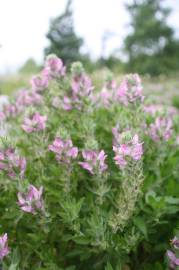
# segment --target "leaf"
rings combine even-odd
[[[107,264],[105,268],[105,270],[113,270],[113,267],[112,266],[108,261]]]
[[[133,220],[134,225],[137,227],[138,227],[138,228],[144,235],[146,239],[148,237],[147,232],[147,227],[145,222],[143,218],[139,217],[135,217]]]

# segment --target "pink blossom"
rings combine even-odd
[[[72,108],[72,101],[68,96],[64,96],[63,99],[59,98],[60,97],[55,97],[52,102],[52,105],[56,108],[62,108],[63,110],[70,111]]]
[[[172,117],[176,115],[177,113],[178,115],[178,110],[174,107],[170,106],[166,106],[159,104],[149,104],[151,105],[147,105],[143,107],[144,111],[145,112],[151,114],[153,116],[154,116],[158,113],[162,114],[167,113],[165,114],[169,117]]]
[[[117,166],[118,165],[122,170],[128,163],[128,158],[131,158],[136,161],[140,160],[143,154],[143,150],[142,143],[139,142],[139,138],[137,134],[136,133],[133,137],[129,134],[127,132],[121,133],[118,132],[117,128],[113,128],[114,139],[113,144],[114,142],[113,149],[114,153],[115,151],[115,155],[114,159]]]
[[[81,167],[87,170],[92,174],[99,173],[101,174],[102,173],[107,169],[107,164],[106,166],[105,160],[107,156],[104,151],[105,150],[102,150],[99,152],[91,150],[84,150],[83,152],[82,150],[82,155],[85,161],[84,162],[80,162],[78,163],[82,166]]]
[[[19,108],[15,105],[17,104],[6,104],[8,105],[4,105],[3,110],[4,113],[7,118],[12,117],[16,117],[19,112]]]
[[[179,260],[176,256],[172,251],[168,250],[167,252],[167,256],[169,259],[170,266],[172,269],[176,269],[177,266],[179,266]]]
[[[42,91],[48,87],[49,81],[49,77],[44,73],[40,74],[42,75],[33,76],[31,80],[31,82],[32,90],[35,91],[39,92]]]
[[[165,140],[163,141],[168,141],[172,135],[173,131],[172,126],[172,120],[169,118],[167,118],[157,117],[154,123],[150,124],[149,129],[149,134],[152,139],[152,140],[156,141]]]
[[[56,154],[56,160],[60,162],[69,164],[71,160],[76,158],[78,154],[78,148],[73,146],[73,144],[71,140],[62,140],[62,139],[58,137],[54,140],[53,144],[49,145],[48,149]]]
[[[44,187],[40,187],[39,191],[36,187],[35,187],[32,185],[30,185],[26,194],[20,192],[19,191],[17,195],[18,197],[18,203],[20,207],[24,212],[33,213],[33,214],[37,213],[38,210],[44,210],[44,206],[42,198],[43,188]]]
[[[117,97],[120,101],[126,105],[128,105],[128,103],[133,103],[139,100],[139,101],[143,101],[144,97],[143,98],[142,92],[143,88],[142,87],[141,80],[138,74],[130,74],[126,75],[120,86],[117,91]]]
[[[78,76],[74,76],[72,82],[71,86],[72,88],[72,93],[73,97],[82,97],[89,96],[94,87],[93,88],[92,83],[90,79],[87,75],[83,74],[82,74]]]
[[[0,237],[0,260],[1,260],[10,253],[10,251],[8,245],[8,237],[6,232],[5,234]]]
[[[38,92],[27,90],[22,90],[18,92],[18,95],[16,101],[16,105],[19,109],[19,107],[26,108],[26,106],[35,105],[39,105],[42,101],[42,96],[37,93]]]
[[[0,170],[1,170],[7,173],[8,176],[12,178],[15,178],[17,173],[19,173],[21,179],[22,178],[23,178],[26,168],[26,160],[24,157],[20,157],[15,151],[16,150],[12,148],[8,148],[8,149],[0,151]]]
[[[171,244],[172,244],[174,248],[179,249],[179,240],[176,236],[171,240]]]
[[[22,127],[25,132],[29,133],[33,132],[37,132],[45,129],[46,127],[47,116],[43,116],[41,115],[37,112],[30,118],[25,118]]]
[[[46,60],[44,72],[49,73],[50,78],[51,77],[56,77],[54,78],[64,76],[66,71],[66,67],[63,64],[62,60],[55,55],[49,55]]]
[[[2,110],[0,113],[0,121],[4,121],[6,118],[6,116],[4,112]]]

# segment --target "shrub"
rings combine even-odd
[[[168,112],[151,114],[144,110],[144,100],[140,77],[136,74],[126,75],[119,87],[112,76],[108,76],[101,91],[95,89],[90,79],[85,72],[81,63],[73,63],[70,74],[66,74],[65,67],[60,59],[53,55],[47,58],[45,66],[40,75],[31,79],[31,90],[21,90],[10,104],[5,106],[1,114],[1,118],[6,128],[7,136],[1,138],[0,162],[1,178],[0,177],[1,188],[0,200],[2,244],[0,246],[0,255],[3,260],[3,269],[23,269],[40,270],[44,269],[79,270],[104,269],[108,270],[129,269],[164,269],[163,256],[168,246],[168,241],[177,225],[178,220],[176,214],[179,209],[179,190],[178,186],[179,152],[177,148],[178,116],[166,113]]]

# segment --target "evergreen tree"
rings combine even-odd
[[[128,70],[132,71],[136,71],[140,73],[149,73],[153,75],[159,75],[157,74],[168,72],[169,70],[179,68],[176,64],[176,54],[178,54],[178,42],[174,38],[174,32],[172,28],[167,25],[167,18],[170,13],[170,9],[163,6],[164,0],[134,0],[132,4],[126,5],[131,17],[131,24],[132,32],[126,37],[125,42],[125,49],[128,55],[128,62],[127,66]]]
[[[49,48],[48,46],[45,50],[45,54],[47,55],[52,53],[63,59],[62,60],[66,63],[64,64],[68,64],[74,61],[79,60],[81,59],[80,50],[81,45],[82,47],[83,41],[83,40],[77,36],[74,30],[73,17],[72,0],[68,0],[64,13],[58,17],[51,21],[49,32],[47,34],[47,38],[49,39],[50,43]]]

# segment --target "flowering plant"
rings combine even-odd
[[[1,186],[0,207],[1,218],[0,229],[2,233],[0,240],[0,258],[4,269],[45,270],[88,270],[95,269],[99,270],[138,269],[164,269],[164,256],[171,233],[177,226],[177,213],[179,209],[179,189],[177,184],[179,167],[178,133],[179,134],[177,112],[170,115],[146,111],[146,107],[141,79],[138,74],[128,74],[120,85],[111,75],[104,83],[99,80],[102,90],[98,89],[86,73],[81,63],[74,63],[71,68],[71,73],[67,73],[62,60],[52,54],[47,59],[44,68],[41,73],[30,81],[30,89],[21,91],[10,104],[4,106],[1,112],[1,120],[7,128],[6,138],[1,138],[0,163],[0,182]],[[171,266],[178,264],[178,259],[170,250],[168,254]],[[178,240],[174,239],[173,246],[178,248]]]

